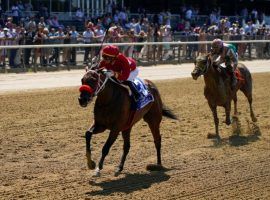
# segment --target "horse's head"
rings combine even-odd
[[[193,79],[196,80],[197,80],[198,77],[205,74],[207,71],[210,64],[209,57],[206,55],[201,55],[197,57],[195,61],[195,66],[192,72],[191,73]]]
[[[80,93],[80,97],[78,99],[79,103],[82,107],[86,107],[87,106],[89,102],[91,102],[93,98],[96,94],[96,91],[99,89],[100,75],[97,71],[93,70],[88,70],[81,80],[82,84],[82,85],[79,89]]]

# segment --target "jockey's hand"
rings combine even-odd
[[[114,71],[110,70],[107,70],[107,72],[106,70],[104,74],[108,77],[112,77],[116,75],[115,74]]]

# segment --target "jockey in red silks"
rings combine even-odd
[[[234,72],[236,70],[238,62],[238,56],[237,51],[234,45],[225,43],[220,39],[214,39],[212,43],[211,50],[211,54],[217,57],[219,56],[219,59],[216,61],[214,62],[218,65],[224,63],[227,69],[231,76],[231,88],[234,90],[237,84],[237,79]]]
[[[102,53],[102,60],[100,63],[99,68],[104,68],[111,71],[107,72],[107,75],[109,72],[109,76],[113,76],[121,82],[129,86],[134,96],[135,101],[139,100],[141,96],[140,94],[135,87],[133,81],[138,75],[139,71],[137,67],[136,66],[136,62],[134,59],[127,57],[121,53],[120,54],[119,49],[118,47],[113,45],[110,45],[103,48]]]

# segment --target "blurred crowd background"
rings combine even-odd
[[[131,13],[130,8],[124,6],[123,2],[109,1],[106,5],[103,13],[89,16],[79,7],[74,8],[74,12],[71,18],[67,19],[63,19],[60,14],[50,12],[50,9],[44,4],[40,4],[38,8],[35,8],[30,1],[25,2],[21,1],[14,1],[9,10],[3,9],[0,4],[0,46],[18,45],[59,44],[75,44],[80,43],[89,44],[100,43],[104,40],[105,43],[139,42],[144,45],[138,45],[120,46],[121,51],[126,55],[134,58],[139,62],[144,63],[161,62],[182,62],[193,60],[197,55],[207,53],[210,49],[210,45],[204,44],[172,45],[146,45],[145,42],[200,41],[210,41],[218,37],[224,40],[270,40],[270,29],[265,12],[256,8],[249,9],[245,7],[241,8],[237,15],[223,15],[222,7],[214,7],[210,9],[202,15],[199,7],[195,5],[191,5],[183,4],[179,9],[179,13],[171,13],[170,9],[161,10],[154,13],[149,13],[146,8],[138,7],[135,13]],[[0,51],[0,68],[31,68],[33,65],[41,67],[53,67],[69,65],[75,65],[87,63],[98,53],[100,47],[72,48],[44,48],[36,49],[32,48],[20,49],[8,49],[2,48]],[[251,58],[270,59],[270,43],[265,43],[247,43],[233,44],[236,46],[240,59]]]

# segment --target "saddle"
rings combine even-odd
[[[115,78],[111,78],[112,81],[116,83],[122,87],[127,90],[132,102],[131,109],[135,111],[140,109],[144,107],[151,102],[155,101],[153,95],[149,92],[148,87],[145,82],[141,79],[137,77],[137,78],[134,79],[132,83],[134,91],[135,89],[136,91],[136,92],[140,93],[141,98],[137,101],[135,101],[133,97],[131,88],[126,83],[122,83]]]
[[[223,79],[224,80],[228,78],[231,78],[231,74],[230,73],[227,69],[228,68],[223,67],[219,65],[220,66],[214,66],[219,73]],[[243,82],[244,80],[243,76],[240,71],[239,68],[236,68],[234,72],[234,73],[236,77],[238,82]]]
[[[133,82],[134,90],[135,88],[137,92],[140,93],[140,97],[141,97],[138,101],[134,102],[134,106],[135,110],[138,110],[142,108],[148,104],[149,103],[154,101],[154,99],[153,95],[149,92],[148,87],[143,80],[137,77],[138,78],[135,78]]]

